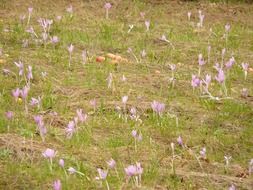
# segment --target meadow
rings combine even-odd
[[[253,190],[253,23],[253,4],[235,1],[230,2],[212,1],[114,0],[110,1],[90,0],[52,1],[0,0],[0,189],[8,190],[21,189],[51,189],[55,190],[102,189],[137,189],[220,190]]]

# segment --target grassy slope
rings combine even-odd
[[[20,1],[3,1],[0,8],[0,44],[4,51],[6,63],[0,65],[1,68],[7,68],[16,73],[17,69],[13,63],[20,59],[26,65],[32,65],[34,69],[34,79],[28,98],[43,96],[43,108],[39,110],[30,108],[28,116],[24,114],[23,104],[16,104],[11,95],[11,89],[24,86],[24,81],[20,81],[15,77],[0,75],[0,116],[9,110],[15,111],[15,120],[10,123],[4,117],[0,117],[0,165],[1,169],[0,186],[4,189],[45,189],[50,188],[53,180],[61,178],[64,189],[102,189],[94,179],[97,174],[96,167],[106,167],[106,161],[112,157],[116,160],[119,178],[113,170],[107,178],[112,189],[118,189],[124,185],[125,180],[123,168],[139,160],[144,168],[142,185],[144,189],[225,189],[233,182],[242,189],[249,189],[253,177],[247,176],[241,183],[237,176],[247,172],[248,162],[253,156],[252,148],[253,144],[253,99],[249,97],[245,99],[240,97],[240,91],[244,86],[252,93],[253,74],[249,73],[248,78],[245,82],[240,66],[240,62],[248,62],[252,65],[253,37],[253,5],[237,4],[225,5],[202,3],[188,3],[180,4],[174,1],[164,4],[125,0],[114,2],[109,21],[104,19],[103,3],[99,1],[85,2],[73,1],[74,15],[71,20],[64,9],[70,4],[66,2],[56,1],[49,6],[49,1],[28,3]],[[210,73],[214,76],[216,71],[211,67],[216,61],[220,61],[220,53],[225,44],[222,38],[224,26],[228,21],[232,27],[228,42],[226,61],[233,54],[237,62],[229,74],[227,81],[229,96],[234,98],[218,102],[199,98],[198,89],[193,93],[190,83],[192,73],[198,73],[197,57],[200,52],[206,57],[208,41],[212,47],[211,63],[204,66],[203,73]],[[49,45],[45,48],[31,42],[28,48],[22,48],[22,40],[30,37],[18,20],[20,14],[24,14],[29,5],[33,6],[32,24],[39,35],[41,30],[36,20],[40,17],[54,18],[58,15],[63,15],[63,21],[53,23],[52,34],[60,37],[60,43],[55,48]],[[69,121],[74,117],[76,108],[82,108],[89,113],[89,120],[70,141],[64,138],[64,129]],[[126,122],[118,117],[118,113],[114,109],[115,105],[121,105],[121,98],[124,94],[129,96],[128,107],[136,106],[143,122],[139,125],[130,120]],[[132,63],[115,66],[110,64],[99,64],[95,62],[94,57],[108,52],[117,53],[129,59]],[[166,103],[167,112],[178,117],[180,123],[176,126],[175,118],[164,115],[161,119],[154,115],[150,109],[150,104],[154,99]],[[36,127],[32,117],[38,113],[43,114],[48,128],[45,144],[35,132]],[[205,15],[204,31],[196,32],[186,19],[187,10],[191,10],[193,14],[192,21],[197,22],[197,12],[200,7]],[[175,141],[180,134],[189,149],[176,147],[175,167],[179,175],[171,176],[171,152],[170,143]],[[70,176],[66,179],[64,173],[57,163],[59,158],[64,158],[67,166],[73,166],[87,175],[91,181],[77,175]],[[53,172],[50,172],[47,161],[40,154],[47,148],[55,148],[58,152],[53,167]],[[196,155],[202,147],[206,147],[208,160],[201,162],[202,170],[196,158],[189,152],[190,148]],[[130,46],[138,57],[142,49],[147,50],[147,57],[138,64],[126,51]],[[134,142],[130,132],[137,128],[143,135],[143,141],[138,144],[137,153],[134,149]],[[168,64],[177,64],[175,88],[171,88],[168,81],[171,74]],[[80,56],[82,49],[87,49],[93,58],[89,64],[82,66]],[[68,56],[67,47],[71,42],[75,45],[72,69],[68,69]],[[146,18],[151,20],[151,29],[146,33],[144,23],[138,14],[142,11],[146,11]],[[114,75],[115,91],[107,89],[106,79],[111,71]],[[164,33],[175,45],[175,51],[165,43],[161,43],[158,39]],[[231,166],[225,173],[224,166],[224,155],[232,156]],[[98,100],[99,106],[94,114],[88,102],[94,98]],[[210,91],[215,95],[219,95],[219,85],[213,80]],[[40,74],[43,70],[49,74],[46,80],[42,80]],[[128,24],[135,24],[134,30],[128,35]],[[119,81],[123,73],[128,78],[126,83]],[[208,37],[210,26],[217,35]],[[209,177],[199,177],[204,173],[215,174]],[[51,111],[56,111],[58,116],[49,115]],[[126,189],[135,188],[131,182]],[[3,28],[8,28],[12,32],[4,32]],[[189,172],[201,172],[195,175]],[[7,125],[11,125],[8,133]]]

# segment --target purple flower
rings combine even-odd
[[[55,182],[54,180],[53,186],[53,190],[61,190],[61,181],[60,180],[56,180]]]
[[[51,39],[51,43],[53,44],[57,44],[59,42],[59,38],[57,36],[53,36]]]
[[[66,11],[71,14],[73,13],[73,8],[71,4],[70,6],[66,8]]]
[[[56,155],[56,151],[52,149],[48,148],[42,153],[43,157],[51,159],[55,157]]]
[[[126,169],[125,167],[125,172],[127,176],[131,177],[137,175],[141,175],[143,172],[143,168],[142,168],[140,163],[138,162],[137,161],[136,165],[129,165]]]
[[[76,173],[77,172],[76,169],[72,168],[74,167],[69,167],[68,170],[69,173],[72,174]]]
[[[87,119],[87,114],[83,114],[83,110],[81,109],[77,109],[76,111],[78,118],[81,123],[85,122]]]
[[[29,80],[33,79],[32,68],[33,67],[29,65],[28,68],[28,72],[27,76],[28,80]]]
[[[38,124],[42,122],[43,118],[41,115],[38,115],[33,117],[36,124]]]
[[[193,88],[195,88],[199,86],[201,81],[200,80],[196,75],[192,75],[192,79],[191,84]]]
[[[176,65],[174,64],[170,64],[170,67],[171,71],[175,71],[176,69]]]
[[[228,33],[229,32],[231,27],[230,24],[227,23],[225,26],[225,31]]]
[[[234,184],[232,184],[229,188],[228,190],[236,190],[236,188]]]
[[[160,102],[154,100],[151,104],[151,107],[153,111],[160,115],[165,111],[165,104],[164,103],[160,103]]]
[[[253,172],[253,159],[251,159],[249,163],[249,174],[251,175]]]
[[[137,136],[137,130],[132,130],[132,132],[131,133],[134,138],[138,137]]]
[[[74,121],[70,121],[66,129],[65,130],[67,138],[70,139],[73,135],[75,131],[75,122]]]
[[[249,64],[247,63],[243,63],[241,64],[244,71],[247,72],[249,67]]]
[[[14,113],[11,111],[7,111],[5,114],[7,119],[11,120],[14,116]]]
[[[148,20],[145,21],[146,31],[149,31],[150,25],[150,21]]]
[[[19,68],[19,76],[22,76],[24,71],[24,66],[22,62],[20,61],[16,62],[13,63]]]
[[[92,99],[94,100],[90,100],[90,105],[95,109],[97,105],[97,103],[96,99]]]
[[[24,99],[26,99],[28,95],[29,89],[29,87],[25,86],[24,86],[22,90],[20,92],[21,97]]]
[[[29,7],[28,10],[29,14],[31,14],[33,10],[33,7]]]
[[[104,8],[107,10],[111,9],[112,6],[111,3],[107,3],[109,2],[105,3]]]
[[[122,102],[125,106],[128,100],[128,96],[123,96],[122,98]]]
[[[17,101],[21,92],[22,91],[18,88],[14,90],[12,90],[12,94],[16,101]]]
[[[187,15],[189,22],[191,18],[191,12],[188,12]]]
[[[205,64],[205,62],[203,58],[202,54],[199,54],[198,59],[199,66],[201,66]]]
[[[247,88],[243,88],[241,91],[241,96],[245,98],[248,97],[249,93]]]
[[[222,69],[219,69],[217,77],[216,75],[215,78],[219,83],[223,83],[225,80],[225,75]]]
[[[145,17],[145,12],[140,12],[140,15],[143,20]]]
[[[112,169],[115,168],[116,164],[115,160],[111,158],[108,162],[107,160],[107,164],[111,170]]]
[[[206,157],[206,148],[204,146],[200,151],[200,155],[204,160]]]
[[[177,139],[177,143],[181,146],[183,146],[183,141],[180,135]]]
[[[136,175],[136,166],[134,165],[129,165],[126,169],[125,167],[125,172],[127,176],[131,177],[135,175]]]
[[[62,159],[60,159],[59,162],[60,167],[64,168],[64,160]]]
[[[235,61],[234,57],[230,58],[229,60],[225,65],[227,69],[230,69],[232,67],[235,62]]]
[[[69,45],[68,49],[70,55],[73,51],[74,49],[74,47],[71,43],[70,46]]]
[[[107,176],[108,172],[108,171],[100,169],[99,167],[97,170],[99,175],[100,176],[96,178],[98,179],[105,180]]]
[[[142,50],[141,52],[141,56],[142,58],[146,57],[147,54],[145,50]]]
[[[39,108],[41,102],[41,98],[39,96],[38,99],[32,97],[30,103],[31,106],[36,106],[36,104]]]

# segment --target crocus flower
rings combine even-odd
[[[59,38],[57,36],[53,36],[51,39],[51,43],[53,44],[57,44],[59,42]]]
[[[62,187],[61,182],[60,180],[55,180],[53,183],[53,190],[61,190]]]
[[[14,113],[11,111],[7,111],[5,114],[7,119],[11,120],[14,116]]]
[[[121,78],[121,81],[124,82],[127,80],[127,79],[124,74],[123,74]]]
[[[187,13],[188,21],[190,21],[191,17],[191,12],[189,12]]]
[[[247,63],[243,63],[241,64],[244,71],[245,79],[246,80],[249,67],[249,64]]]
[[[143,20],[145,17],[145,12],[140,12],[140,15]]]
[[[24,71],[24,66],[22,62],[20,61],[16,62],[13,63],[19,68],[19,76],[22,76]]]
[[[12,94],[16,101],[17,101],[20,95],[21,91],[18,87],[17,89],[13,90],[12,89]]]
[[[245,98],[248,97],[249,93],[247,88],[243,88],[241,91],[241,96]]]
[[[136,175],[136,166],[134,165],[129,165],[126,169],[125,167],[125,172],[127,176],[131,177],[135,175]]]
[[[201,80],[205,83],[206,87],[205,85],[205,89],[208,93],[208,89],[211,82],[211,75],[207,74],[206,73],[205,79]]]
[[[112,169],[115,168],[116,164],[116,161],[115,160],[111,158],[108,162],[107,160],[107,164],[111,170]]]
[[[107,83],[108,89],[112,88],[113,77],[112,73],[109,73],[109,76],[107,78]]]
[[[165,111],[165,104],[163,103],[161,103],[157,101],[153,101],[151,104],[151,107],[154,112],[160,115]]]
[[[65,130],[67,138],[70,139],[73,135],[75,131],[75,122],[74,121],[70,121],[68,124],[66,129]]]
[[[204,159],[206,159],[206,148],[204,146],[200,151],[200,156]]]
[[[95,179],[105,180],[107,176],[108,172],[108,171],[100,169],[100,168],[97,169],[99,176]]]
[[[145,21],[146,31],[149,31],[150,25],[150,21],[148,20]]]
[[[122,100],[123,105],[127,105],[126,104],[128,100],[128,96],[124,96],[123,95]]]
[[[225,80],[225,75],[222,69],[219,69],[217,77],[216,75],[215,78],[220,84],[224,82]]]
[[[87,58],[87,52],[88,51],[84,50],[82,52],[82,58],[83,64],[86,64]]]
[[[31,106],[36,106],[40,107],[41,102],[41,98],[39,96],[37,99],[33,97],[32,96],[30,103]]]
[[[71,43],[69,47],[68,46],[69,58],[69,68],[71,65],[72,55],[73,49],[74,51],[74,47]]]
[[[236,188],[234,184],[232,184],[229,188],[228,190],[236,190]]]
[[[69,167],[68,170],[69,173],[72,174],[76,173],[77,171],[75,168],[71,167]]]
[[[34,8],[30,7],[28,9],[28,16],[27,25],[29,25],[31,17],[31,16],[33,9]]]
[[[87,114],[83,114],[83,110],[81,109],[77,109],[76,111],[78,118],[81,123],[85,122],[87,119]]]
[[[29,89],[30,88],[26,86],[25,85],[21,91],[20,90],[20,94],[22,98],[22,99],[26,99],[28,95]]]
[[[234,57],[230,58],[229,60],[225,65],[227,69],[230,69],[232,67],[235,62],[235,61]]]
[[[192,75],[192,79],[191,84],[193,88],[195,88],[199,86],[201,81],[200,80],[196,75]]]
[[[250,175],[253,174],[253,159],[251,159],[249,163],[249,173]]]
[[[183,146],[183,141],[180,135],[177,139],[177,143],[181,146]]]
[[[105,3],[104,7],[106,11],[106,19],[110,18],[109,17],[109,8],[110,10],[112,6],[111,3],[107,3],[109,2]]]
[[[145,50],[142,50],[141,52],[141,56],[142,58],[146,57],[147,54]]]
[[[132,132],[131,133],[134,138],[138,137],[137,136],[137,131],[136,130],[132,130]]]
[[[90,104],[93,108],[95,111],[97,104],[97,103],[96,99],[92,99],[91,101],[90,99]]]
[[[56,155],[56,151],[52,149],[48,148],[42,153],[43,157],[50,159],[54,158]]]
[[[59,22],[62,18],[62,16],[58,15],[57,17],[56,15],[56,18]]]
[[[201,54],[199,54],[198,59],[199,66],[201,66],[205,64],[205,62],[203,58],[203,55]]]
[[[231,27],[230,24],[227,23],[225,26],[225,30],[227,34],[229,32]]]
[[[65,163],[64,165],[64,160],[62,159],[60,159],[59,162],[60,167],[64,168],[64,167]]]
[[[28,71],[27,78],[30,82],[31,79],[33,79],[32,68],[33,67],[29,65],[28,67]]]
[[[66,8],[66,11],[72,15],[73,13],[73,6],[72,5],[68,5],[70,6]]]

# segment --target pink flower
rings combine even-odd
[[[200,84],[200,80],[196,75],[192,75],[192,79],[191,84],[193,88],[195,88],[199,86]]]
[[[64,160],[62,159],[60,159],[59,162],[60,167],[64,168]]]
[[[225,27],[225,31],[228,33],[229,32],[231,27],[230,24],[226,24]]]
[[[132,132],[131,133],[134,138],[138,137],[137,136],[137,131],[136,130],[132,130]]]
[[[143,172],[143,168],[142,168],[140,163],[138,162],[137,161],[136,165],[129,165],[126,169],[125,167],[125,172],[127,176],[131,177],[137,175],[141,175]]]
[[[39,96],[38,99],[32,97],[30,103],[31,106],[36,106],[36,104],[39,108],[41,102],[41,98]]]
[[[57,36],[53,36],[51,39],[51,43],[53,44],[57,44],[59,42],[59,38]]]
[[[56,154],[55,150],[47,148],[42,154],[45,158],[47,158],[51,159],[55,157],[56,155]]]
[[[163,103],[161,103],[157,101],[153,101],[151,104],[151,107],[153,111],[160,115],[165,111],[165,104]]]
[[[7,119],[11,120],[14,116],[14,113],[11,111],[9,111],[5,113]]]
[[[247,72],[249,67],[249,64],[247,63],[243,63],[241,64],[244,71]]]
[[[229,60],[225,65],[227,69],[230,69],[232,67],[235,62],[235,61],[234,57],[230,58]]]
[[[70,46],[69,45],[68,49],[70,55],[73,51],[74,49],[74,47],[71,43]]]
[[[105,3],[104,8],[108,10],[111,9],[112,6],[111,3]]]
[[[140,15],[143,20],[145,17],[145,12],[140,12]]]
[[[19,76],[22,76],[24,71],[24,66],[22,62],[20,61],[16,62],[13,63],[19,68]]]
[[[18,88],[14,90],[12,90],[12,94],[16,101],[17,101],[21,92],[22,91]]]
[[[66,11],[71,14],[73,13],[73,9],[72,5],[68,5],[70,6],[66,8]]]
[[[191,12],[188,12],[187,15],[189,22],[191,18]]]
[[[74,121],[70,121],[66,129],[65,130],[67,138],[70,139],[73,135],[75,131],[75,122]]]
[[[87,119],[87,114],[83,114],[83,110],[81,109],[77,109],[76,111],[78,118],[81,123],[84,123]]]
[[[206,157],[206,148],[204,146],[200,152],[200,156],[205,159]]]
[[[215,78],[219,83],[223,83],[225,80],[225,75],[222,69],[221,68],[218,72],[218,74],[219,75],[215,76]]]
[[[183,146],[183,141],[180,135],[177,139],[177,143],[181,146]]]
[[[122,99],[122,103],[125,105],[126,104],[128,100],[128,96],[123,96]]]
[[[56,180],[55,182],[54,180],[53,186],[53,190],[61,190],[62,185],[61,187],[61,181],[60,180]]]
[[[145,21],[146,31],[149,31],[150,25],[150,21],[148,20]]]
[[[199,54],[198,58],[198,62],[200,66],[204,65],[205,63],[204,59],[203,58],[202,54]]]
[[[24,86],[22,90],[20,92],[21,97],[24,99],[26,99],[28,95],[29,89],[29,87],[25,86]]]
[[[72,174],[76,173],[77,172],[76,169],[72,168],[74,167],[69,167],[68,170],[69,173]]]
[[[33,7],[29,7],[28,10],[29,14],[31,14],[33,10]]]
[[[95,179],[98,179],[105,180],[107,176],[108,172],[108,171],[100,169],[100,168],[97,169],[99,176]]]
[[[249,93],[247,88],[243,88],[241,91],[241,96],[245,98],[248,97]]]
[[[116,166],[116,164],[115,160],[111,158],[107,163],[107,164],[111,170],[112,169]]]

